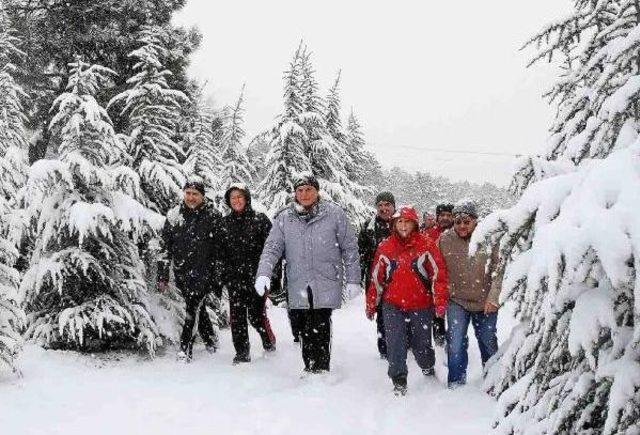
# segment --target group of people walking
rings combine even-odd
[[[453,388],[466,382],[468,335],[469,322],[473,325],[480,349],[483,365],[497,350],[496,326],[501,277],[497,276],[498,249],[489,254],[480,250],[469,257],[469,241],[477,223],[478,214],[473,203],[439,205],[434,216],[426,212],[421,226],[416,209],[410,206],[397,207],[392,192],[382,192],[375,197],[376,215],[364,224],[357,236],[342,207],[321,197],[319,183],[312,174],[302,174],[294,182],[294,201],[275,215],[272,224],[266,216],[253,210],[249,190],[243,185],[232,185],[224,195],[230,214],[221,218],[206,199],[203,183],[197,180],[184,185],[184,202],[169,212],[162,234],[163,256],[159,265],[159,290],[164,291],[168,284],[172,265],[176,285],[186,301],[186,315],[178,358],[186,362],[191,359],[195,332],[199,331],[207,349],[215,353],[218,343],[204,303],[208,293],[219,298],[224,287],[228,290],[232,339],[235,350],[234,364],[250,362],[249,324],[259,333],[264,351],[276,351],[276,340],[265,311],[267,296],[281,287],[286,291],[287,307],[295,341],[300,341],[305,372],[316,374],[330,371],[332,314],[344,301],[365,293],[365,316],[376,321],[378,353],[389,362],[388,373],[397,394],[404,395],[407,390],[407,355],[410,348],[424,376],[434,376],[435,354],[432,341],[447,348],[448,385]]]

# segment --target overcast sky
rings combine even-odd
[[[344,117],[352,106],[363,125],[368,145],[386,168],[396,165],[411,171],[422,170],[460,180],[479,182],[488,181],[503,185],[508,184],[513,158],[508,156],[456,153],[462,151],[514,154],[536,153],[544,144],[552,111],[540,96],[552,80],[554,71],[549,67],[525,68],[530,52],[518,52],[521,44],[548,22],[565,15],[569,10],[569,0],[518,0],[394,1],[328,0],[314,2],[295,0],[213,2],[209,0],[188,0],[186,8],[175,18],[178,24],[199,26],[204,38],[201,48],[192,58],[191,75],[208,82],[207,91],[218,106],[233,103],[246,81],[246,129],[248,138],[272,126],[282,107],[283,72],[301,39],[309,46],[323,95],[330,86],[338,70],[342,68],[342,97]]]

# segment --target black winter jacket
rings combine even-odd
[[[271,228],[271,222],[265,214],[256,212],[248,205],[246,210],[239,214],[233,211],[222,219],[223,249],[223,261],[224,265],[223,282],[227,284],[241,284],[253,286],[262,250]]]
[[[375,217],[365,222],[359,234],[358,241],[362,279],[365,289],[369,288],[370,274],[370,268],[372,264],[376,250],[381,241],[388,237],[391,231],[389,222],[385,221],[376,215]]]
[[[182,291],[213,292],[219,295],[221,290],[220,283],[220,274],[221,218],[219,213],[215,211],[209,202],[205,201],[202,206],[194,210],[187,208],[184,203],[169,211],[162,233],[162,257],[158,264],[158,279],[162,281],[168,281],[170,268],[172,262],[177,285]]]

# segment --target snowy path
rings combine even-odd
[[[27,348],[20,362],[24,375],[24,379],[0,378],[0,419],[3,435],[148,434],[160,435],[189,434],[392,434],[486,434],[490,429],[495,402],[479,390],[479,359],[476,344],[471,345],[471,384],[455,391],[445,389],[446,368],[442,364],[442,351],[438,349],[437,380],[424,380],[411,356],[409,367],[409,394],[403,398],[394,398],[386,372],[386,363],[378,359],[375,345],[374,326],[363,318],[361,303],[352,303],[349,307],[335,312],[332,372],[328,378],[300,378],[302,363],[298,347],[293,344],[284,309],[273,308],[268,311],[278,338],[278,351],[266,358],[259,349],[257,334],[252,333],[253,363],[245,366],[231,366],[233,352],[228,329],[221,334],[221,350],[214,356],[208,355],[200,345],[196,350],[193,363],[186,366],[176,363],[172,352],[152,360],[130,355],[108,360],[67,352],[45,351],[33,346]]]

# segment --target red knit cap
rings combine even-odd
[[[419,219],[418,214],[416,210],[413,206],[407,205],[401,205],[397,210],[392,217],[393,219],[402,218],[414,221],[416,224],[416,226],[419,226]]]

